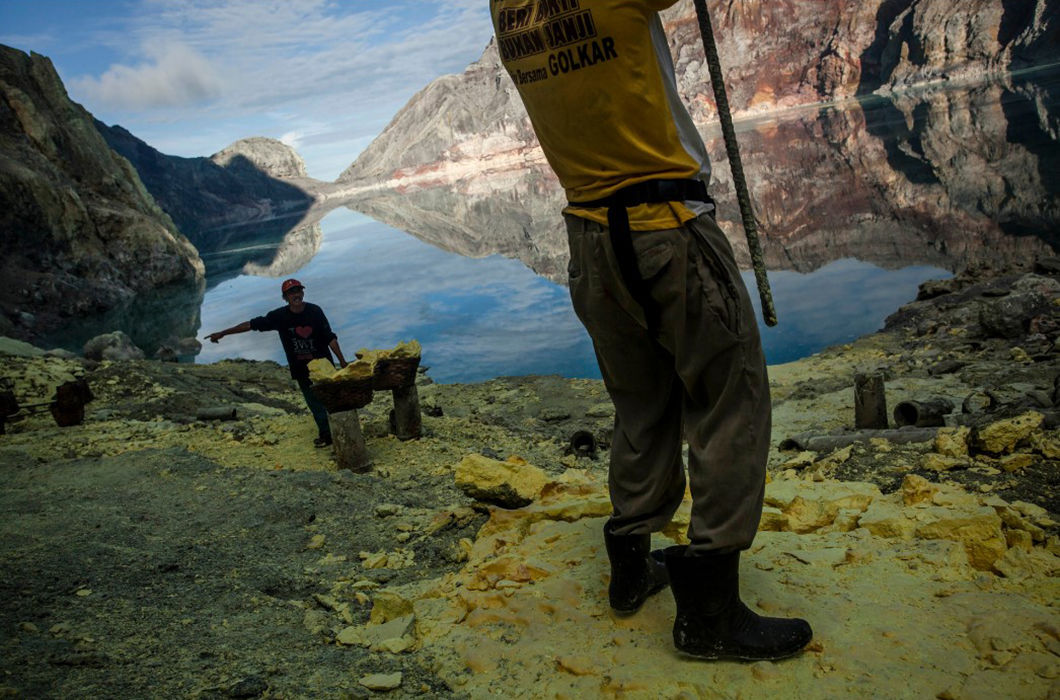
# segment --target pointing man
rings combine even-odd
[[[210,341],[216,343],[225,336],[250,331],[274,331],[278,333],[287,358],[290,374],[297,382],[318,427],[318,437],[313,441],[316,447],[325,447],[333,442],[326,409],[312,392],[307,363],[314,359],[325,358],[332,360],[332,351],[342,367],[347,365],[337,340],[323,311],[319,306],[304,301],[304,286],[297,279],[288,279],[281,284],[281,291],[286,305],[232,327],[206,336]]]

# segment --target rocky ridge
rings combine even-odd
[[[709,696],[715,691],[857,697],[1042,698],[1060,693],[1060,429],[1060,352],[1060,262],[1040,261],[1035,272],[972,273],[923,285],[918,299],[891,316],[884,331],[770,371],[775,410],[766,503],[760,534],[741,566],[744,598],[764,613],[808,617],[816,635],[808,651],[784,663],[689,664],[670,647],[671,597],[662,592],[633,617],[616,619],[606,606],[607,567],[600,532],[608,512],[606,466],[613,409],[599,381],[523,376],[464,386],[419,384],[425,434],[420,440],[400,442],[388,433],[389,398],[381,395],[360,413],[373,467],[360,475],[336,469],[330,454],[312,447],[313,425],[284,369],[272,363],[239,361],[200,366],[141,361],[91,362],[11,346],[0,371],[22,400],[45,398],[67,376],[86,376],[95,394],[84,425],[61,429],[40,413],[10,424],[0,440],[0,465],[5,479],[0,624],[13,632],[0,643],[9,669],[4,689],[29,695],[178,694],[196,697],[393,697]],[[882,372],[889,407],[909,398],[948,397],[956,407],[942,428],[878,431],[837,448],[788,447],[795,436],[851,437],[855,373]],[[688,503],[655,546],[683,541]],[[235,420],[205,420],[203,408],[234,406]],[[592,448],[571,449],[574,432],[592,434]]]
[[[275,263],[274,252],[268,245],[281,246],[288,232],[299,224],[315,200],[303,187],[306,180],[304,162],[292,148],[276,140],[257,137],[239,141],[210,157],[186,158],[162,154],[120,126],[109,126],[97,121],[96,127],[114,150],[127,158],[137,170],[148,191],[206,258],[210,280],[216,281],[240,272],[245,264],[267,267]],[[214,253],[240,248],[255,250],[218,255]],[[316,246],[295,257],[312,257]]]
[[[244,167],[251,166],[272,178],[295,178],[308,176],[304,161],[292,147],[276,139],[261,137],[250,137],[238,141],[210,156],[210,160],[222,167]]]
[[[24,335],[57,326],[71,317],[92,314],[120,304],[137,294],[167,284],[182,283],[201,286],[205,267],[194,247],[153,200],[130,163],[112,151],[93,126],[91,115],[71,101],[48,58],[0,46],[0,213],[0,267],[5,284],[0,292],[0,332]]]

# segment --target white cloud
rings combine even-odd
[[[209,61],[189,47],[178,43],[168,43],[148,44],[143,49],[149,60],[136,66],[114,65],[98,78],[84,77],[71,80],[73,89],[94,102],[115,109],[146,109],[178,107],[200,104],[222,95],[222,82]]]
[[[247,136],[294,137],[312,176],[331,179],[352,162],[414,93],[442,74],[459,72],[480,55],[491,33],[487,5],[481,0],[419,0],[412,2],[305,0],[141,0],[116,24],[109,24],[81,40],[105,47],[121,58],[101,76],[64,77],[73,97],[106,123],[119,123],[163,152],[186,156],[209,154]]]
[[[283,134],[279,139],[283,143],[296,150],[297,150],[304,135],[301,131],[290,131]]]

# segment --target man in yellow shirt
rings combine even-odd
[[[761,516],[772,413],[764,357],[752,307],[727,239],[713,220],[714,205],[707,192],[710,168],[705,147],[677,93],[672,61],[658,12],[676,0],[489,0],[500,56],[523,100],[545,154],[568,195],[564,212],[570,247],[569,283],[574,309],[592,337],[603,379],[616,408],[609,477],[613,513],[603,532],[611,567],[609,602],[616,612],[629,615],[669,582],[678,607],[672,635],[679,651],[704,659],[779,659],[799,652],[813,636],[805,620],[761,617],[739,600],[739,553],[751,546]],[[693,501],[688,544],[650,553],[650,535],[668,525],[686,491],[681,438],[689,442],[688,471]]]

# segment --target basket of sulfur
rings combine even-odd
[[[330,414],[361,408],[372,401],[374,389],[393,389],[413,385],[420,359],[421,345],[414,340],[407,343],[401,342],[394,348],[387,350],[359,350],[356,355],[358,359],[341,369],[336,369],[329,360],[322,358],[311,361],[308,366],[313,391]]]
[[[369,361],[374,364],[373,381],[373,389],[380,390],[390,390],[414,385],[417,371],[421,356],[421,347],[418,341],[413,340],[408,342],[399,342],[394,348],[387,350],[375,350],[361,349],[356,354],[360,361]]]

